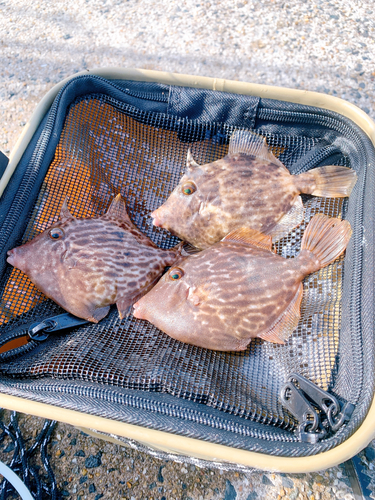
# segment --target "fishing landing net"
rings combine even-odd
[[[276,252],[287,259],[298,255],[304,229],[314,214],[323,213],[331,217],[350,218],[354,231],[347,253],[332,264],[305,278],[299,325],[284,346],[255,339],[244,352],[221,352],[195,347],[172,339],[149,323],[130,316],[120,321],[116,307],[98,324],[88,324],[69,333],[50,338],[26,355],[2,364],[2,372],[20,388],[50,381],[50,391],[69,393],[72,399],[62,405],[79,408],[79,391],[73,387],[84,387],[113,393],[114,413],[128,389],[142,395],[152,408],[164,394],[168,401],[180,401],[185,410],[176,410],[179,420],[173,431],[183,433],[183,415],[188,422],[188,405],[194,404],[195,411],[218,410],[223,419],[223,435],[238,425],[262,427],[264,436],[270,430],[287,442],[297,422],[280,403],[280,391],[290,373],[298,373],[344,400],[357,404],[362,397],[363,374],[356,364],[361,355],[362,334],[358,314],[353,321],[353,274],[353,249],[358,243],[359,234],[355,225],[356,204],[364,185],[364,171],[357,162],[359,153],[346,146],[345,131],[330,130],[332,145],[327,140],[327,133],[321,124],[283,124],[266,117],[267,100],[263,106],[259,105],[256,112],[256,131],[264,135],[272,151],[292,173],[299,173],[319,165],[332,163],[356,168],[359,177],[351,201],[304,196],[305,221],[275,245]],[[129,215],[137,227],[161,248],[172,248],[179,240],[167,231],[153,226],[150,213],[164,202],[183,174],[188,148],[197,162],[203,164],[222,158],[227,153],[229,138],[237,126],[217,121],[183,119],[172,114],[139,110],[103,93],[91,93],[75,99],[67,109],[63,127],[51,161],[32,208],[21,242],[28,241],[57,220],[64,200],[75,217],[90,217],[104,214],[114,196],[119,193],[124,197]],[[4,332],[26,322],[65,312],[40,292],[21,271],[8,265],[1,280],[0,323]],[[227,443],[225,436],[213,440]]]

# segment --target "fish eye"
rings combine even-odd
[[[169,275],[169,279],[173,281],[175,281],[179,279],[184,275],[184,271],[180,268],[177,268],[177,267],[170,270]]]
[[[48,233],[49,237],[54,240],[57,240],[63,237],[64,235],[64,231],[60,228],[52,228]]]
[[[192,182],[191,181],[186,183],[182,186],[182,193],[185,195],[190,195],[194,193],[197,189],[196,185]]]

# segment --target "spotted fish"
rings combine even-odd
[[[77,219],[70,214],[65,200],[62,208],[59,220],[32,240],[21,246],[8,251],[7,262],[23,271],[42,292],[70,313],[96,323],[108,314],[111,304],[116,303],[120,316],[124,316],[135,301],[150,289],[161,275],[165,267],[172,265],[180,253],[179,246],[169,250],[160,249],[134,226],[127,213],[124,201],[120,194],[113,200],[106,214],[98,217]]]
[[[173,338],[189,344],[221,351],[238,351],[246,349],[252,338],[258,338],[277,343],[284,343],[296,327],[300,317],[300,306],[303,293],[302,280],[308,275],[330,264],[345,250],[352,233],[349,222],[317,214],[312,218],[305,231],[301,243],[301,251],[296,258],[286,259],[271,251],[271,237],[247,228],[235,230],[210,248],[185,258],[175,264],[147,294],[134,304],[134,317],[148,321]]]
[[[285,166],[272,154],[263,138],[249,131],[236,131],[231,137],[228,154],[224,158],[201,166],[197,164],[188,151],[186,171],[182,178],[165,203],[152,213],[153,224],[164,228],[198,248],[203,249],[219,241],[230,232],[241,227],[248,227],[272,236],[273,241],[277,241],[302,222],[304,215],[304,209],[300,195],[302,193],[325,197],[348,197],[356,181],[356,172],[350,168],[339,166],[323,166],[298,175],[291,175]]]

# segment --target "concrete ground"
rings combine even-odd
[[[339,0],[302,2],[298,0],[222,0],[216,1],[184,0],[63,0],[31,2],[27,0],[1,0],[0,6],[0,149],[8,155],[39,101],[50,88],[64,78],[82,70],[110,66],[143,68],[229,79],[323,92],[346,100],[358,106],[375,120],[375,10],[372,0]],[[84,499],[204,499],[246,500],[263,499],[318,500],[355,498],[344,467],[339,466],[317,473],[297,475],[270,474],[259,471],[247,473],[202,469],[174,462],[160,461],[146,454],[83,435],[80,430],[59,423],[54,433],[50,453],[59,488],[65,498]],[[42,424],[40,419],[20,414],[21,426],[26,436],[33,437]],[[374,454],[372,444],[362,456],[368,474],[372,475]],[[11,443],[4,441],[0,459],[8,463],[11,456]]]

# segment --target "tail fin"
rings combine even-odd
[[[302,180],[304,176],[309,177],[313,176],[316,184],[315,189],[307,193],[315,196],[336,198],[337,197],[348,197],[351,193],[357,179],[356,172],[352,169],[341,166],[329,165],[327,166],[315,168],[304,174],[300,174],[298,177]]]
[[[301,243],[301,250],[307,250],[311,251],[321,264],[320,268],[327,266],[342,254],[346,248],[352,234],[352,230],[349,222],[345,220],[341,220],[336,218],[330,218],[323,214],[316,214],[309,223],[304,233]]]

